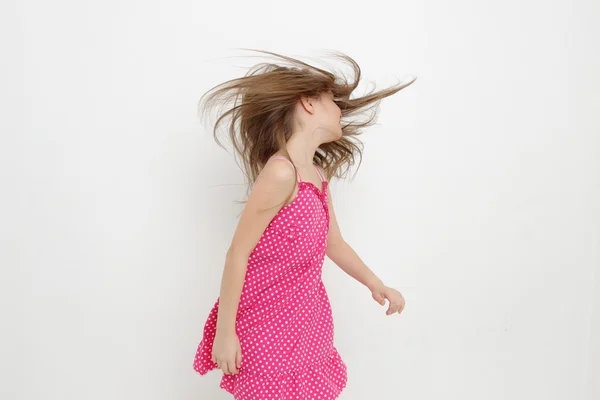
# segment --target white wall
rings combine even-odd
[[[349,382],[342,399],[600,400],[600,271],[600,201],[599,122],[592,117],[600,106],[598,1],[579,1],[337,2],[63,1],[5,1],[1,7],[2,75],[0,133],[0,261],[2,268],[1,399],[229,399],[219,387],[217,372],[200,378],[191,367],[207,313],[216,297],[226,248],[234,228],[244,190],[242,178],[230,155],[218,148],[195,114],[200,94],[217,83],[241,75],[255,59],[226,58],[243,54],[234,47],[262,48],[296,56],[318,56],[321,49],[343,50],[359,62],[367,79],[383,87],[415,74],[419,80],[382,104],[379,123],[365,135],[365,158],[356,180],[332,184],[336,212],[347,240],[384,280],[404,293],[408,305],[402,316],[387,317],[368,292],[327,262],[324,275],[334,309],[337,347],[349,366]]]
[[[600,399],[600,262],[597,262],[595,276],[595,284],[593,306],[593,310],[591,322],[588,356],[587,383],[588,399]]]

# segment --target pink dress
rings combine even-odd
[[[236,331],[241,343],[242,357],[240,372],[236,375],[223,374],[220,387],[233,394],[235,400],[329,400],[337,398],[347,384],[346,366],[333,344],[334,330],[331,307],[322,279],[322,267],[326,252],[329,217],[327,193],[327,182],[317,168],[322,185],[321,190],[310,182],[302,181],[298,172],[298,192],[293,201],[282,207],[268,225],[248,259],[247,270],[236,319]],[[204,327],[203,336],[195,355],[194,368],[201,376],[218,366],[211,361],[212,347],[215,335],[219,301],[217,300],[208,317]]]

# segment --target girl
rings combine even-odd
[[[236,400],[262,400],[271,399],[294,400],[309,399],[328,400],[337,398],[347,383],[346,367],[333,343],[333,322],[329,299],[321,278],[325,254],[344,271],[369,289],[374,300],[383,305],[388,301],[387,316],[404,310],[405,301],[400,292],[387,286],[372,272],[344,239],[337,224],[328,183],[332,177],[343,177],[356,158],[361,156],[362,144],[356,138],[362,128],[374,123],[378,102],[413,83],[416,78],[408,83],[356,98],[349,97],[360,81],[360,68],[353,59],[341,53],[334,53],[335,57],[349,63],[356,75],[353,81],[342,79],[330,72],[279,54],[261,51],[289,62],[290,66],[264,63],[256,65],[243,77],[220,84],[205,94],[205,110],[221,102],[234,104],[215,121],[214,132],[218,144],[217,128],[225,118],[229,118],[228,133],[252,188],[227,253],[219,297],[209,314],[194,361],[194,370],[203,375],[216,367],[223,372],[220,387],[231,393]],[[366,122],[342,121],[368,108],[376,110]]]

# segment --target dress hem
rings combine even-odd
[[[324,382],[329,388],[328,393],[329,397],[323,397],[322,400],[332,400],[337,399],[346,387],[347,379],[347,368],[336,349],[333,353],[325,357],[320,361],[286,372],[271,375],[248,372],[241,372],[235,375],[228,375],[224,374],[219,385],[220,388],[235,396],[239,385],[244,386],[244,381],[248,380],[252,380],[253,382],[260,381],[262,387],[269,387],[269,393],[276,393],[283,394],[288,393],[292,396],[297,396],[296,393],[304,393],[307,399],[315,398],[310,387],[306,386],[307,376],[311,376],[317,381]],[[195,369],[200,375],[204,375],[210,371],[218,368],[205,366],[203,369]],[[337,382],[334,376],[338,377]],[[322,391],[321,387],[317,390]],[[281,397],[283,400],[287,397]]]

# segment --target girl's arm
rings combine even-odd
[[[294,188],[295,182],[295,172],[286,160],[273,159],[267,163],[256,179],[241,216],[227,253],[222,278],[220,293],[217,323],[217,332],[226,333],[235,333],[235,325],[239,302],[244,283],[248,259],[251,253],[269,223],[282,206],[283,202]]]
[[[327,243],[327,256],[346,273],[371,290],[378,286],[383,284],[381,280],[367,266],[347,242],[343,238],[335,215],[331,193],[328,185],[328,204],[330,217],[329,228]]]
[[[327,256],[346,273],[368,288],[371,291],[373,299],[383,306],[386,298],[389,302],[389,306],[386,314],[389,315],[396,312],[400,313],[404,307],[405,303],[404,299],[398,291],[392,288],[387,287],[363,261],[347,242],[343,238],[339,227],[335,215],[331,193],[328,185],[328,203],[330,218],[327,248]]]

